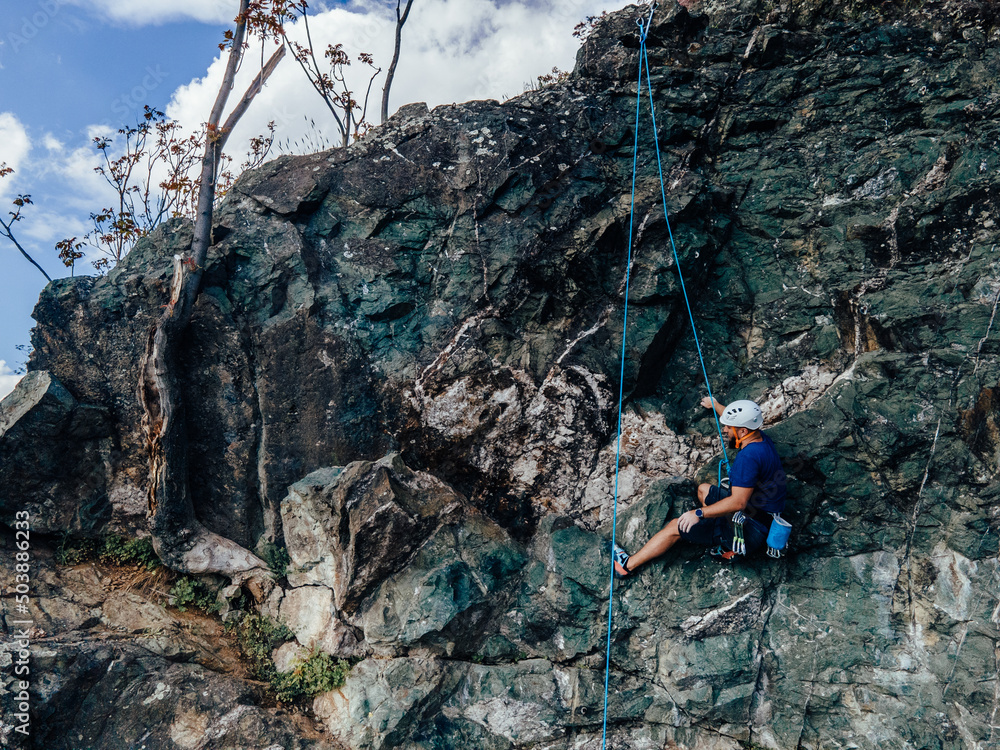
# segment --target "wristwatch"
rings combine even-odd
[[[695,510],[695,512],[696,516],[700,519],[704,517],[703,508],[699,508]]]

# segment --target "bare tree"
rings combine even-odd
[[[367,112],[372,86],[381,69],[374,64],[371,53],[363,52],[356,59],[374,71],[368,81],[363,102],[356,99],[345,78],[345,69],[352,63],[342,44],[328,45],[322,56],[325,60],[326,67],[320,63],[316,53],[309,24],[308,0],[282,0],[278,14],[278,26],[287,45],[313,87],[323,100],[333,116],[339,132],[342,147],[364,134],[371,126],[367,119]],[[407,0],[404,9],[401,0],[397,0],[394,53],[383,88],[381,106],[381,123],[387,119],[390,90],[398,64],[401,47],[402,29],[408,17],[413,0]],[[290,40],[284,33],[284,20],[301,20],[306,37],[306,45]]]
[[[180,122],[166,118],[163,112],[147,105],[136,125],[119,128],[116,136],[100,136],[92,140],[103,161],[94,169],[115,193],[115,203],[89,215],[94,228],[84,236],[84,242],[77,242],[75,237],[59,241],[55,246],[64,264],[71,267],[83,254],[79,249],[89,246],[97,250],[100,256],[92,265],[102,273],[120,262],[140,238],[146,236],[168,217],[195,216],[199,194],[201,157],[208,139],[207,124],[190,135],[183,135]],[[259,166],[268,155],[274,140],[274,121],[268,124],[268,133],[251,138],[247,157],[241,166],[241,172]],[[215,202],[219,201],[237,179],[230,168],[233,159],[222,152],[216,168]]]
[[[400,13],[400,6],[401,0],[397,0],[396,15],[397,19],[395,31],[395,42],[393,58],[387,72],[386,80],[384,85],[381,106],[381,118],[380,122],[383,123],[388,119],[388,108],[390,91],[400,54],[402,29],[408,17],[412,4],[413,0],[407,0],[404,12]]]
[[[196,517],[190,493],[186,434],[182,386],[177,375],[182,335],[191,319],[200,288],[208,249],[211,245],[213,208],[221,156],[230,133],[282,58],[285,46],[281,46],[266,62],[223,125],[219,124],[245,51],[248,26],[254,18],[269,10],[268,3],[242,0],[234,31],[227,31],[223,48],[228,46],[229,54],[225,75],[206,126],[206,143],[201,165],[197,205],[191,249],[187,257],[175,256],[174,273],[166,309],[148,333],[137,389],[143,412],[142,424],[149,458],[149,478],[147,515],[155,551],[168,566],[187,573],[220,573],[237,580],[267,574],[266,563],[237,543],[208,530]],[[267,35],[267,27],[256,26],[262,37]]]
[[[90,215],[94,228],[83,238],[103,256],[92,264],[100,271],[106,271],[121,260],[139,239],[147,235],[167,217],[179,214],[193,188],[187,173],[198,161],[197,153],[204,139],[199,135],[180,137],[180,123],[166,118],[163,112],[147,105],[136,125],[119,128],[116,137],[123,142],[120,155],[111,154],[115,136],[100,136],[93,139],[94,146],[101,154],[103,162],[94,169],[113,190],[117,199],[116,203]],[[154,173],[163,167],[167,168],[168,176],[158,184]],[[68,241],[64,240],[56,248],[62,250]]]
[[[343,48],[343,44],[328,45],[323,55],[327,69],[320,63],[315,51],[309,21],[307,0],[282,0],[276,15],[275,26],[314,89],[321,97],[333,116],[340,134],[341,145],[346,147],[350,142],[364,134],[370,126],[367,120],[367,111],[372,84],[382,69],[376,67],[371,53],[363,52],[356,59],[374,71],[368,83],[363,103],[354,98],[354,93],[347,85],[345,69],[352,64],[350,58]],[[288,38],[284,30],[285,21],[300,19],[306,35],[307,44],[303,45]]]
[[[25,206],[32,204],[30,195],[20,193],[13,201],[14,211],[8,212],[11,218],[7,220],[0,218],[0,235],[12,242],[25,258],[41,272],[49,282],[53,281],[46,272],[26,251],[16,238],[13,232],[13,225],[22,219],[22,213]],[[9,167],[4,163],[0,163],[0,179],[14,173],[14,168]]]

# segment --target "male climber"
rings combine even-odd
[[[621,576],[627,576],[640,566],[662,555],[680,539],[712,548],[712,554],[729,561],[741,550],[733,550],[733,542],[744,541],[746,555],[765,547],[772,518],[770,514],[782,512],[785,504],[786,482],[780,459],[771,438],[761,432],[763,413],[755,401],[739,400],[725,407],[709,396],[700,402],[706,408],[715,408],[730,447],[735,447],[738,452],[730,467],[730,489],[707,484],[698,485],[697,496],[701,507],[691,510],[672,520],[632,556],[618,546],[614,546],[615,570]]]

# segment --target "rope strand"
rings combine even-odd
[[[607,749],[608,698],[609,693],[614,584],[615,579],[614,562],[614,548],[617,532],[617,503],[619,487],[619,470],[621,451],[622,413],[631,261],[634,237],[635,198],[637,174],[637,160],[643,80],[643,70],[645,70],[662,202],[672,251],[706,386],[712,402],[712,410],[728,474],[730,465],[718,415],[714,408],[715,400],[712,392],[676,247],[669,218],[655,116],[655,108],[646,43],[656,6],[655,2],[650,8],[648,17],[636,20],[640,30],[640,60],[636,107],[636,124],[634,138],[631,197],[626,270],[621,362],[620,368],[614,487],[611,553],[611,569],[609,593],[602,736],[602,750]]]
[[[640,77],[644,66],[646,72],[647,86],[650,103],[650,114],[654,137],[654,141],[665,221],[668,229],[668,234],[681,288],[685,303],[704,379],[709,396],[712,401],[712,411],[721,445],[728,475],[730,466],[718,414],[714,407],[715,401],[709,380],[705,363],[696,328],[692,310],[687,293],[681,266],[672,231],[668,213],[663,174],[656,123],[651,79],[645,45],[641,44]]]
[[[634,136],[631,203],[627,255],[623,323],[622,349],[620,369],[615,471],[613,518],[611,553],[612,561],[610,575],[606,655],[602,736],[602,750],[606,749],[609,686],[614,583],[615,578],[614,563],[614,547],[616,536],[617,502],[619,483],[619,470],[621,446],[623,389],[628,312],[628,303],[633,236],[634,232],[635,194],[640,113],[642,82],[642,70],[640,66],[636,104],[636,126]],[[648,24],[644,28],[642,19],[639,19],[640,33],[640,49],[644,50]]]

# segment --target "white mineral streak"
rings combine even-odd
[[[659,413],[640,414],[628,411],[622,418],[621,455],[618,476],[618,503],[620,512],[642,496],[643,492],[658,479],[682,477],[691,478],[714,451],[710,437],[677,434],[667,426],[663,415]],[[597,510],[599,514],[598,523],[610,520],[614,503],[616,438],[600,451],[597,465],[587,479],[582,505],[583,510]]]
[[[455,381],[441,394],[425,401],[424,416],[425,424],[449,438],[463,438],[471,436],[482,427],[484,416],[498,412],[497,426],[513,430],[517,428],[522,410],[521,395],[516,384],[494,391],[487,390],[472,383],[472,378],[467,377]]]
[[[171,686],[167,685],[163,682],[159,682],[155,685],[154,693],[142,701],[144,705],[149,705],[155,701],[162,701],[170,694],[172,690]]]
[[[753,595],[753,592],[749,592],[725,606],[712,610],[702,616],[692,616],[688,618],[681,623],[681,628],[688,637],[695,637],[713,625],[718,619],[736,608]]]
[[[807,365],[800,374],[788,377],[780,384],[766,393],[758,402],[765,416],[765,427],[806,409],[824,395],[837,378],[837,374],[817,365]]]
[[[490,700],[471,705],[465,712],[465,717],[484,726],[493,733],[502,735],[512,742],[525,743],[539,742],[551,736],[551,730],[547,722],[543,721],[543,712],[541,703],[522,702],[506,697],[497,697]]]
[[[415,382],[412,394],[407,394],[415,407],[419,409],[423,407],[428,398],[424,391],[424,382],[439,372],[453,352],[459,347],[469,330],[484,319],[495,316],[495,312],[491,308],[466,319],[446,346],[442,348],[435,359],[421,373]]]
[[[423,424],[451,440],[476,439],[468,457],[480,471],[489,472],[506,466],[513,481],[513,490],[528,493],[535,503],[548,510],[569,511],[578,507],[584,490],[586,474],[599,447],[593,437],[594,426],[608,407],[610,396],[603,376],[578,365],[562,367],[557,363],[548,372],[540,385],[524,370],[499,366],[491,381],[500,383],[494,389],[475,376],[460,377],[435,394],[430,384],[449,358],[461,348],[471,328],[488,315],[481,314],[465,321],[431,364],[425,368],[407,396],[412,406],[421,412]],[[598,331],[607,318],[603,317],[596,323],[567,341],[560,361],[582,340]]]
[[[207,746],[209,740],[216,740],[222,738],[240,724],[241,720],[246,714],[254,712],[255,708],[249,705],[242,704],[237,706],[226,714],[214,724],[209,727],[203,738],[203,743],[202,747]]]
[[[955,621],[968,621],[973,615],[974,596],[978,593],[973,589],[973,580],[977,578],[978,564],[946,546],[945,542],[941,541],[935,547],[930,558],[937,571],[936,583],[933,587],[934,595],[934,607],[945,612]]]
[[[892,599],[895,587],[899,578],[900,568],[899,560],[895,554],[887,551],[875,552],[856,555],[849,558],[854,572],[863,588],[868,591],[874,606],[879,632],[888,638],[892,632],[891,616],[892,612]]]

